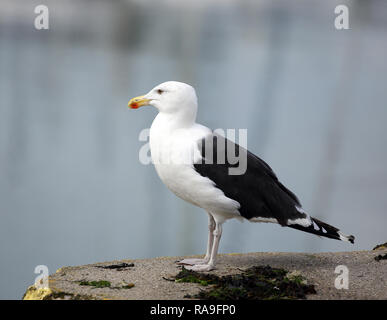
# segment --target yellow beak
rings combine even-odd
[[[149,104],[150,100],[145,98],[145,96],[143,95],[131,99],[128,103],[128,107],[134,109],[136,109],[142,106],[147,105]]]

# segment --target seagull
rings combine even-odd
[[[354,236],[342,234],[339,229],[310,216],[302,207],[296,195],[282,184],[268,164],[246,149],[204,126],[196,123],[198,104],[195,89],[187,84],[175,81],[167,81],[157,86],[144,95],[133,98],[128,102],[128,107],[134,109],[147,105],[154,107],[159,111],[150,128],[149,142],[152,161],[158,175],[167,188],[182,199],[205,210],[208,215],[208,226],[209,230],[206,253],[203,259],[183,259],[177,263],[193,271],[209,271],[214,270],[224,222],[233,218],[255,222],[263,222],[276,223],[283,227],[289,227],[320,236],[354,243]],[[228,154],[237,155],[240,163],[235,163],[235,157],[229,160]]]

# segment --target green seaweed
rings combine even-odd
[[[289,275],[287,270],[265,266],[255,266],[245,270],[238,274],[223,276],[219,276],[191,271],[184,268],[175,276],[175,282],[197,283],[206,286],[212,285],[206,290],[202,290],[197,294],[193,296],[187,295],[186,298],[194,298],[214,300],[249,300],[260,299],[267,300],[290,299],[306,299],[306,294],[316,294],[314,286],[306,284],[305,278],[300,275]]]
[[[133,283],[128,283],[121,286],[115,286],[113,287],[109,281],[103,280],[99,280],[101,281],[81,281],[80,280],[79,285],[84,286],[91,286],[95,288],[105,288],[107,287],[113,289],[130,289],[134,287],[136,285]]]
[[[215,284],[217,279],[216,280],[217,277],[212,275],[199,273],[190,271],[183,267],[179,274],[175,277],[175,281],[177,282],[194,283],[198,283],[204,286],[206,286],[210,284]]]
[[[111,287],[111,283],[109,281],[103,280],[99,280],[101,281],[81,281],[79,284],[79,285],[84,286],[92,286],[96,288],[100,288]]]

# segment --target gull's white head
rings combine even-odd
[[[173,81],[169,81],[158,85],[146,94],[141,96],[136,97],[130,100],[128,104],[128,108],[136,109],[142,106],[149,105],[154,106],[160,113],[173,114],[183,116],[186,118],[193,118],[195,121],[197,108],[197,98],[195,90],[192,86],[181,82]]]

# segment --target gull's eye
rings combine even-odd
[[[160,89],[159,90],[158,88],[157,93],[161,95],[162,94],[164,93],[164,90]]]

